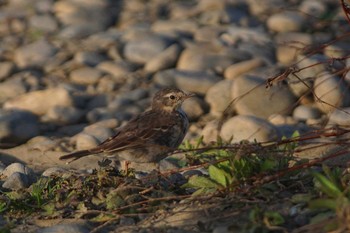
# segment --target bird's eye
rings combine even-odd
[[[176,98],[174,95],[170,95],[170,97],[169,98],[173,100]]]

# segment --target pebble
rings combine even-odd
[[[284,11],[281,13],[277,13],[270,16],[267,20],[267,27],[271,30],[277,32],[287,32],[300,31],[305,25],[305,18],[301,13],[294,11]]]
[[[37,231],[39,233],[89,233],[90,231],[88,227],[78,223],[63,223],[52,226],[44,228]]]
[[[100,143],[104,141],[108,138],[114,135],[114,132],[110,129],[112,128],[103,127],[102,124],[95,123],[95,124],[85,127],[83,133],[85,133],[91,135],[99,141]]]
[[[175,67],[176,64],[181,51],[181,47],[177,44],[172,44],[174,45],[171,45],[163,51],[161,52],[153,58],[146,62],[144,68],[147,71],[152,73],[156,72],[160,70],[163,70]]]
[[[321,117],[321,113],[319,109],[315,107],[311,106],[300,105],[294,109],[293,114],[293,118],[299,120],[317,119]]]
[[[48,89],[43,90],[35,91],[21,95],[5,102],[3,107],[6,109],[19,109],[29,111],[35,114],[39,115],[43,115],[47,113],[49,109],[55,106],[72,106],[74,102],[73,96],[71,95],[69,91],[63,88],[54,88]]]
[[[127,75],[128,74],[131,72],[134,71],[134,67],[129,63],[124,61],[112,62],[114,61],[103,61],[105,62],[101,62],[96,68],[99,69],[99,70],[112,75],[114,80],[125,79]]]
[[[19,48],[14,52],[14,58],[16,65],[17,65],[21,68],[28,68],[30,67],[41,68],[46,64],[48,60],[54,56],[57,50],[57,49],[46,40],[42,39],[39,40],[32,43]]]
[[[302,12],[311,16],[313,17],[311,18],[317,18],[321,17],[326,13],[327,9],[325,2],[316,0],[304,0],[299,7],[300,12]]]
[[[94,136],[84,133],[81,133],[76,136],[75,135],[76,149],[78,150],[82,150],[89,149],[95,147],[100,144],[99,140],[94,137]]]
[[[22,143],[28,140],[33,137],[37,136],[40,132],[39,127],[38,117],[33,114],[29,112],[17,110],[12,110],[0,109],[0,142],[4,143],[4,144],[8,143],[12,145],[13,144],[17,144]]]
[[[45,32],[55,32],[58,28],[58,23],[55,18],[49,15],[36,15],[32,17],[31,17],[29,21],[30,26],[38,30]]]
[[[209,104],[210,108],[210,112],[213,116],[220,117],[228,107],[229,107],[232,112],[233,110],[233,104],[229,105],[233,99],[231,95],[231,91],[233,83],[233,81],[231,80],[223,80],[218,82],[211,87],[210,87],[205,96],[205,101]]]
[[[28,176],[33,176],[34,174],[32,170],[28,167],[21,163],[10,163],[12,164],[8,165],[2,173],[2,176],[9,177],[13,174],[15,173],[19,173]]]
[[[5,82],[0,83],[0,103],[3,103],[8,100],[18,96],[27,92],[27,85],[20,79],[15,79],[11,77],[7,80],[3,81]]]
[[[103,61],[106,60],[106,57],[98,52],[90,51],[78,51],[74,56],[74,61],[78,64],[80,64],[90,66],[96,66]]]
[[[265,80],[259,77],[255,76],[245,76],[235,79],[235,80],[232,86],[232,99],[235,99],[235,103],[234,103],[236,111],[241,115],[251,115],[264,118],[268,118],[270,115],[277,113],[284,114],[288,114],[291,112],[296,99],[290,91],[287,86],[281,83],[268,88],[266,88],[266,84]]]
[[[196,71],[211,70],[219,71],[223,72],[226,68],[234,62],[234,61],[229,55],[223,54],[219,52],[210,51],[209,49],[205,49],[205,45],[204,48],[190,48],[183,50],[178,60],[176,68],[180,70]]]
[[[2,187],[7,189],[14,190],[16,191],[22,189],[27,188],[29,187],[31,183],[30,183],[28,178],[25,174],[18,172],[14,172],[8,177],[2,185]]]
[[[194,97],[187,100],[182,104],[182,108],[190,121],[194,121],[201,117],[205,113],[207,108],[206,104],[202,99],[195,97]]]
[[[241,75],[253,70],[263,65],[264,63],[264,61],[260,58],[253,58],[253,59],[245,61],[242,61],[231,65],[225,69],[224,75],[225,79],[233,80]]]
[[[243,140],[255,141],[262,142],[270,141],[279,139],[279,133],[276,127],[264,119],[253,116],[240,115],[231,118],[225,122],[222,126],[221,130],[220,135],[224,140],[230,140],[232,137],[232,142],[239,142]]]
[[[70,74],[70,78],[73,83],[81,84],[84,85],[88,85],[97,83],[102,76],[103,74],[100,70],[89,67],[84,67],[72,71]]]
[[[14,63],[6,61],[4,62],[0,62],[0,81],[2,81],[9,77],[14,70],[15,66]]]
[[[333,123],[342,126],[346,126],[350,125],[350,107],[345,107],[347,108],[335,109],[333,110],[329,117],[329,123]]]
[[[84,112],[83,111],[71,106],[61,106],[57,105],[59,106],[54,106],[48,109],[47,113],[42,118],[44,122],[53,122],[57,124],[64,125],[66,125],[78,123],[83,116]]]
[[[203,137],[203,141],[207,143],[214,142],[216,142],[219,135],[219,121],[217,120],[214,120],[207,122],[202,130],[201,134]]]
[[[47,169],[42,173],[42,176],[47,177],[53,176],[57,177],[58,176],[63,177],[70,172],[66,169],[61,167],[51,167]]]
[[[211,86],[212,86],[217,82],[221,80],[221,78],[210,72],[202,71],[189,71],[174,69],[167,69],[169,70],[160,71],[155,74],[154,81],[158,84],[164,86],[175,86],[181,89],[189,92],[201,94],[205,94]]]
[[[275,38],[275,43],[277,44],[276,55],[277,61],[281,63],[281,64],[285,64],[287,65],[293,62],[303,50],[303,48],[307,47],[308,45],[312,44],[313,40],[312,35],[306,33],[298,32],[285,32],[283,33],[279,33]]]
[[[314,97],[316,104],[321,111],[327,113],[334,111],[336,107],[346,107],[350,105],[350,94],[344,81],[339,77],[330,74],[326,72],[324,72],[316,78],[314,85]]]
[[[168,38],[162,36],[155,33],[145,33],[144,35],[133,40],[127,42],[124,47],[123,52],[126,59],[130,61],[135,63],[144,64],[155,57],[161,53],[174,42]]]

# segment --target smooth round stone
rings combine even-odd
[[[294,61],[303,48],[311,44],[312,44],[313,40],[312,35],[306,33],[296,32],[283,32],[285,33],[280,33],[275,36],[275,41],[277,44],[277,48],[276,53],[277,61],[283,64],[288,64]]]
[[[315,97],[314,98],[318,108],[323,112],[328,113],[334,111],[336,107],[346,107],[350,105],[350,93],[344,80],[327,72],[325,72],[320,75],[316,79],[314,83],[314,93]]]
[[[81,134],[76,135],[73,140],[75,139],[76,144],[76,148],[77,150],[81,150],[93,148],[99,145],[100,143],[94,136],[84,133],[79,133]]]
[[[54,4],[54,0],[38,0],[40,1],[35,1],[35,9],[40,13],[51,13],[52,11],[53,6]]]
[[[253,16],[258,16],[263,15],[270,14],[270,12],[274,12],[278,10],[284,9],[286,6],[286,1],[284,0],[274,0],[264,1],[264,5],[263,3],[262,5],[260,0],[247,0],[248,6],[250,11]]]
[[[155,74],[154,79],[155,83],[164,86],[175,86],[183,90],[190,92],[201,94],[205,94],[211,86],[212,86],[217,82],[221,80],[218,76],[210,72],[202,71],[189,71],[173,69],[161,71]]]
[[[267,26],[270,30],[278,32],[283,32],[300,31],[303,27],[305,23],[305,19],[299,12],[289,11],[283,11],[285,12],[275,14],[270,16],[267,20]]]
[[[182,105],[182,108],[188,117],[190,121],[193,121],[197,119],[205,113],[205,104],[203,100],[199,98],[193,97],[195,98],[190,98],[185,101]]]
[[[181,51],[181,47],[177,44],[173,44],[157,55],[153,58],[146,62],[144,69],[149,72],[154,72],[170,68],[175,67],[176,63]]]
[[[293,112],[293,117],[296,119],[300,120],[317,119],[321,117],[321,112],[316,107],[301,105],[300,105],[296,107]]]
[[[0,83],[0,103],[2,103],[8,100],[16,97],[27,92],[27,85],[22,81],[23,80],[10,78],[10,79],[3,81],[5,82]]]
[[[209,70],[213,70],[222,71],[235,61],[230,56],[225,54],[221,54],[215,51],[209,51],[205,49],[194,49],[190,48],[184,50],[181,54],[178,61],[176,68],[180,70],[198,71]]]
[[[53,107],[49,109],[45,116],[42,117],[47,121],[65,125],[67,124],[71,124],[78,123],[83,116],[84,112],[74,107],[68,106],[53,106]]]
[[[122,105],[124,105],[124,106],[132,104],[132,101],[138,101],[148,97],[149,95],[148,91],[144,89],[140,88],[133,90],[125,93],[117,97],[116,101],[120,100]]]
[[[74,61],[79,64],[83,64],[89,66],[95,66],[102,62],[102,61],[106,60],[106,57],[103,55],[97,52],[89,51],[78,51],[74,56]]]
[[[193,20],[184,18],[179,18],[175,19],[165,20],[160,19],[154,22],[151,26],[151,30],[158,33],[163,34],[178,36],[182,34],[193,34],[199,26],[198,27],[198,23]]]
[[[33,137],[37,136],[39,133],[39,124],[37,116],[29,112],[17,110],[10,110],[0,109],[0,142],[8,143],[12,144],[13,143],[17,144],[22,143]]]
[[[263,65],[264,63],[264,61],[260,58],[253,58],[253,59],[245,61],[242,61],[231,65],[226,68],[224,74],[225,79],[229,79],[232,80],[240,76],[241,75],[253,70]]]
[[[61,224],[59,224],[41,229],[36,232],[39,233],[89,233],[90,231],[90,229],[82,224],[74,223],[66,223],[68,224],[63,223]]]
[[[213,85],[207,92],[205,96],[205,100],[210,106],[210,113],[215,116],[220,117],[229,106],[232,100],[231,93],[233,82],[232,80],[222,80]],[[231,110],[233,110],[233,103],[230,107]]]
[[[131,41],[129,41],[125,44],[123,52],[126,59],[132,62],[143,64],[147,63],[150,60],[162,52],[173,43],[173,41],[159,35],[155,34],[145,34],[144,36]]]
[[[228,140],[232,138],[232,142],[239,142],[243,140],[255,141],[262,142],[271,141],[279,139],[279,133],[276,127],[264,119],[253,116],[240,115],[235,117],[231,118],[223,124],[221,130],[220,135],[224,140]]]
[[[133,67],[130,63],[123,61],[116,61],[118,62],[110,61],[105,61],[101,63],[96,67],[99,70],[112,75],[114,77],[113,78],[117,79],[126,78],[126,76],[135,70],[134,65]]]
[[[14,172],[6,179],[2,186],[4,188],[12,190],[18,190],[26,188],[30,186],[30,182],[27,175],[18,172]]]
[[[34,175],[32,170],[28,167],[23,164],[19,163],[10,163],[12,164],[8,165],[2,173],[2,176],[9,177],[13,174],[16,173],[20,173],[25,175],[32,176]]]
[[[102,76],[103,74],[100,70],[89,67],[84,67],[72,71],[70,74],[70,78],[74,83],[86,85],[93,84],[97,83]]]
[[[300,12],[302,12],[311,16],[315,18],[317,18],[321,17],[326,13],[327,9],[325,2],[317,0],[305,0],[300,4],[299,8]]]
[[[15,67],[14,63],[5,61],[6,62],[0,62],[0,81],[4,80],[10,76],[13,71]]]
[[[309,57],[305,57],[304,55],[299,55],[297,58],[298,61],[297,68],[302,69],[296,73],[297,77],[295,75],[291,74],[288,75],[288,84],[291,90],[297,97],[301,97],[304,94],[310,91],[310,89],[313,85],[313,80],[315,79],[309,77],[317,77],[321,73],[326,70],[326,66],[328,58],[325,56],[320,54],[316,54]],[[308,67],[307,70],[303,68]]]
[[[27,45],[25,45],[17,49],[14,54],[14,58],[16,65],[20,67],[20,68],[35,67],[42,68],[47,62],[49,60],[54,56],[57,50],[54,46],[53,46],[47,41],[43,39],[37,41]]]
[[[52,16],[48,15],[34,15],[34,16],[30,18],[29,22],[31,27],[46,32],[53,32],[57,30],[58,28],[58,22]]]
[[[324,54],[330,58],[340,58],[344,57],[348,55],[348,51],[350,50],[350,47],[348,42],[337,42],[327,45],[324,49]]]
[[[69,92],[69,91],[63,88],[51,88],[43,90],[30,92],[31,93],[24,94],[12,99],[5,102],[4,107],[6,109],[17,109],[26,110],[38,115],[42,115],[46,114],[48,110],[55,106],[72,106],[74,102],[73,96]]]
[[[95,124],[88,126],[84,128],[83,133],[87,134],[92,136],[99,141],[99,143],[103,142],[104,141],[108,138],[114,135],[114,132],[109,128],[101,126],[101,124]]]
[[[210,26],[205,26],[198,28],[195,32],[194,36],[194,40],[200,42],[211,42],[217,40],[220,36],[220,35],[226,31],[226,29],[225,27],[221,27],[218,25],[214,25],[216,26],[208,25]]]
[[[345,107],[347,108],[336,109],[330,114],[329,119],[329,123],[332,123],[343,126],[349,126],[350,124],[350,107]]]
[[[272,87],[266,88],[266,81],[263,79],[256,76],[246,76],[248,75],[235,79],[235,80],[232,86],[232,98],[237,100],[234,103],[236,111],[241,115],[251,115],[263,118],[267,118],[271,115],[276,113],[285,114],[289,114],[292,110],[294,104],[296,100],[295,96],[291,93],[288,87],[282,84],[274,85]]]
[[[219,122],[216,120],[212,121],[211,121],[207,123],[206,123],[201,133],[201,134],[203,137],[203,141],[207,143],[214,142],[216,142],[219,134]]]
[[[42,176],[47,177],[54,176],[58,176],[62,177],[64,175],[69,173],[70,172],[66,169],[61,167],[53,167],[46,169],[42,174]]]
[[[42,136],[36,136],[28,141],[27,144],[29,149],[31,150],[35,150],[43,152],[56,149],[58,145],[58,142],[49,138],[50,137]]]

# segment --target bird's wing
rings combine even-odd
[[[163,138],[167,138],[168,129],[172,127],[176,124],[175,120],[171,118],[164,120],[160,119],[157,112],[149,111],[133,119],[126,125],[119,130],[117,134],[103,142],[95,150],[100,152],[97,153],[106,152],[115,152],[127,149],[135,149],[143,147],[151,146],[155,144],[159,145],[157,142]],[[161,144],[160,145],[164,144],[166,148],[166,142]]]

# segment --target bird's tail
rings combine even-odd
[[[61,160],[73,159],[68,163],[70,163],[82,157],[92,154],[93,153],[89,150],[83,150],[75,152],[68,154],[64,155],[58,158]]]

